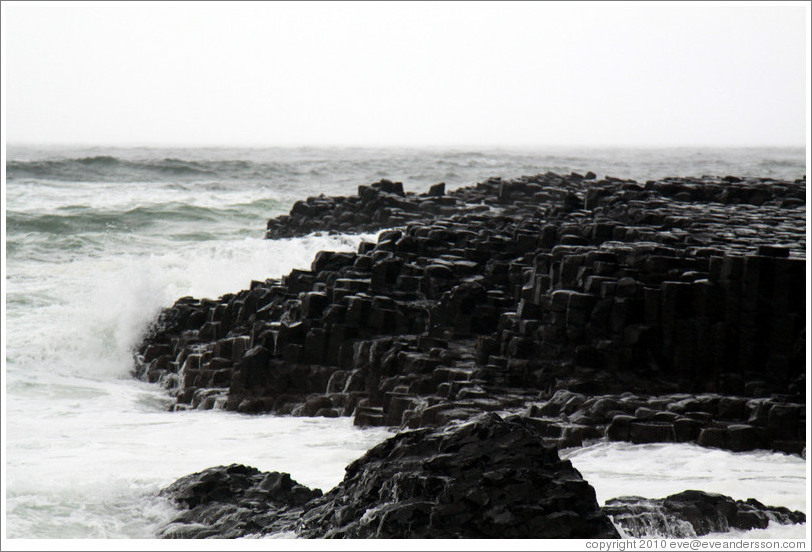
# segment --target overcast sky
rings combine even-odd
[[[160,145],[483,145],[805,145],[808,23],[808,3],[779,6],[678,4],[496,3],[229,3],[34,5],[3,2],[6,138],[9,144],[36,143]]]

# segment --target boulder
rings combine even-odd
[[[291,531],[308,538],[615,538],[619,535],[606,514],[598,507],[594,490],[568,462],[560,459],[555,449],[541,445],[541,438],[530,422],[517,416],[504,419],[495,414],[486,414],[468,422],[434,430],[424,429],[402,432],[375,447],[347,467],[345,479],[326,495],[298,484],[288,474],[268,473],[240,465],[213,468],[182,478],[160,492],[183,508],[178,517],[158,531],[159,537],[196,538],[213,537],[226,538]]]
[[[433,184],[429,189],[426,195],[433,197],[441,197],[445,195],[445,183]]]
[[[160,495],[171,499],[182,509],[178,517],[158,530],[158,536],[164,538],[238,538],[248,535],[287,530],[295,521],[296,515],[304,504],[322,494],[318,489],[312,490],[293,481],[288,473],[261,472],[255,468],[233,464],[211,468],[183,477],[161,491]]]
[[[743,501],[719,494],[689,490],[661,499],[650,499],[639,497],[622,497],[608,500],[603,509],[623,531],[628,536],[638,538],[692,538],[713,533],[724,533],[732,529],[747,530],[766,527],[770,520],[783,525],[805,523],[806,517],[804,513],[781,507],[766,506],[754,499]]]
[[[598,508],[593,489],[568,462],[560,460],[555,449],[544,447],[530,424],[517,417],[503,419],[495,414],[486,414],[470,422],[447,429],[433,430],[423,429],[403,432],[375,447],[348,467],[344,480],[325,496],[306,504],[296,531],[306,537],[387,538],[617,538],[616,530]]]

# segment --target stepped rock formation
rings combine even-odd
[[[385,425],[404,429],[350,465],[343,482],[325,495],[297,484],[290,476],[234,465],[187,476],[163,491],[186,509],[159,533],[166,537],[230,537],[291,531],[302,537],[468,537],[573,538],[618,537],[609,516],[632,536],[693,536],[715,531],[806,521],[802,513],[690,490],[661,500],[621,497],[598,509],[593,490],[556,450],[601,438],[639,443],[686,442],[736,451],[767,449],[805,455],[805,178],[792,182],[731,177],[673,178],[641,183],[616,178],[548,173],[509,181],[496,178],[447,193],[441,184],[424,194],[406,193],[400,183],[387,181],[359,187],[358,196],[309,198],[267,224],[267,238],[289,238],[315,231],[344,232],[382,230],[376,243],[362,243],[357,252],[319,252],[309,270],[295,270],[280,280],[253,281],[249,289],[215,299],[182,298],[163,312],[135,351],[135,375],[169,390],[174,410],[223,408],[240,412],[311,416],[352,416],[356,425]]]
[[[805,178],[793,182],[732,177],[670,178],[643,184],[615,178],[547,173],[513,180],[492,179],[447,193],[440,184],[425,194],[405,193],[400,183],[385,181],[360,187],[357,197],[312,198],[295,203],[290,215],[268,221],[268,238],[297,236],[314,230],[348,232],[387,228],[374,243],[362,243],[356,253],[319,252],[309,270],[295,270],[280,280],[253,281],[249,289],[215,299],[182,298],[161,314],[136,351],[136,375],[164,386],[175,399],[173,409],[224,408],[241,412],[313,416],[353,416],[356,425],[386,425],[405,428],[436,427],[485,412],[519,412],[542,433],[545,444],[565,447],[600,438],[638,442],[688,442],[733,450],[768,449],[799,454],[805,453]]]

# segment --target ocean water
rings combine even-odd
[[[344,466],[390,434],[386,429],[358,430],[348,418],[335,420],[241,415],[219,411],[169,413],[162,389],[131,379],[131,349],[159,310],[181,296],[214,297],[248,287],[250,280],[281,276],[294,267],[308,267],[317,250],[355,250],[362,239],[375,240],[375,235],[313,235],[297,239],[273,241],[262,239],[267,218],[286,213],[294,201],[314,194],[353,194],[358,186],[384,178],[402,181],[407,190],[421,191],[442,180],[452,189],[494,176],[512,177],[543,172],[587,172],[641,180],[669,176],[734,174],[794,179],[806,174],[803,149],[667,150],[431,150],[282,148],[266,149],[48,148],[8,147],[4,205],[6,217],[4,363],[4,533],[9,538],[147,538],[174,514],[171,505],[155,497],[156,490],[182,476],[213,465],[242,462],[264,470],[289,471],[299,482],[326,490],[342,479]],[[778,454],[712,451],[681,445],[638,446],[601,443],[565,453],[596,489],[600,501],[623,494],[659,497],[691,487],[807,510],[807,465],[802,458]],[[745,538],[803,537],[806,526],[747,532]]]

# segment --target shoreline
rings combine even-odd
[[[687,442],[736,451],[762,449],[805,455],[805,387],[803,299],[805,282],[805,181],[735,178],[667,179],[642,183],[616,178],[548,173],[509,181],[495,178],[447,193],[440,184],[423,194],[405,193],[400,183],[385,180],[360,188],[357,197],[311,198],[295,203],[289,215],[268,221],[268,238],[303,235],[316,230],[340,232],[400,227],[382,232],[376,244],[362,243],[356,254],[319,252],[310,271],[295,270],[280,280],[254,281],[249,289],[214,300],[183,298],[164,312],[137,352],[136,375],[168,388],[178,409],[223,407],[241,412],[328,416],[353,415],[355,424],[411,428],[434,428],[489,412],[514,413],[533,426],[544,446],[559,449],[602,438],[640,443]]]

